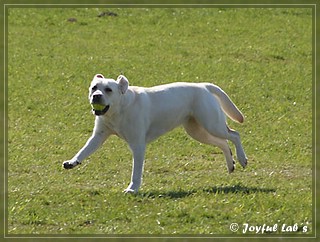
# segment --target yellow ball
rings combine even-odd
[[[105,106],[100,104],[91,104],[91,105],[94,110],[101,111],[105,108]]]

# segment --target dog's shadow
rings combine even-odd
[[[192,195],[200,191],[202,192],[216,194],[227,194],[231,193],[236,194],[242,194],[263,193],[272,193],[276,192],[276,189],[270,188],[269,188],[247,187],[239,184],[231,186],[216,186],[209,188],[205,188],[201,190],[194,190],[186,191],[182,190],[176,191],[169,191],[165,192],[157,191],[152,191],[143,193],[140,193],[140,196],[144,197],[153,198],[164,198],[177,199],[187,197]]]

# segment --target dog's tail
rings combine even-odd
[[[244,121],[244,117],[240,110],[237,107],[232,101],[228,95],[219,87],[213,84],[209,83],[206,86],[207,89],[218,98],[218,100],[223,110],[227,115],[231,119],[240,123],[243,123]]]

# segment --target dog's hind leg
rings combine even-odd
[[[193,115],[194,118],[198,124],[200,126],[208,132],[211,136],[225,140],[229,140],[235,145],[236,149],[237,157],[241,165],[244,167],[247,165],[247,158],[243,149],[241,142],[239,133],[234,130],[228,128],[225,115],[213,95],[209,96],[205,93],[195,102],[193,109],[194,110]],[[244,121],[241,118],[242,114],[238,111],[238,121],[240,122]],[[237,109],[234,105],[233,109]],[[236,117],[233,118],[237,119]]]
[[[236,148],[236,151],[238,160],[244,169],[246,167],[247,163],[247,158],[241,143],[240,136],[238,132],[234,130],[230,129],[227,125],[228,135],[227,139],[232,141],[234,144]]]
[[[214,145],[220,148],[223,152],[226,160],[228,172],[230,173],[234,171],[234,166],[235,162],[232,157],[232,153],[230,148],[227,142],[227,140],[223,139],[213,136],[209,133],[201,126],[197,123],[195,119],[191,118],[183,125],[186,131],[191,137],[200,142],[206,144]]]
[[[247,163],[247,158],[241,143],[240,136],[238,132],[229,128],[226,124],[217,125],[217,123],[214,123],[214,125],[204,125],[203,128],[214,137],[217,137],[224,140],[229,140],[235,145],[237,157],[239,162],[243,168],[246,167]]]
[[[217,127],[212,127],[212,129],[208,128],[206,128],[204,129],[214,137],[217,137],[224,140],[230,140],[235,146],[236,150],[237,158],[242,167],[245,168],[247,164],[247,158],[241,143],[240,136],[238,132],[229,128],[226,124],[222,125],[221,123],[220,128],[222,129],[217,129]]]
[[[226,123],[225,117],[222,111],[216,111],[214,101],[210,105],[209,98],[206,104],[203,100],[196,108],[196,110],[194,118],[198,124],[200,126],[208,132],[211,136],[225,140],[229,140],[235,145],[237,157],[243,168],[247,165],[247,158],[243,149],[241,142],[239,133],[229,128]]]

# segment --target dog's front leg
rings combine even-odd
[[[126,193],[134,193],[138,192],[140,186],[142,181],[142,176],[144,163],[145,149],[146,145],[144,144],[141,144],[137,145],[130,145],[133,155],[133,165],[132,170],[131,181],[129,185],[124,191]]]
[[[109,136],[108,133],[104,132],[100,132],[98,133],[94,133],[88,140],[81,150],[70,160],[63,162],[63,166],[65,169],[69,169],[73,168],[78,165],[81,164],[82,161],[90,155],[101,146],[101,145],[106,139]]]

